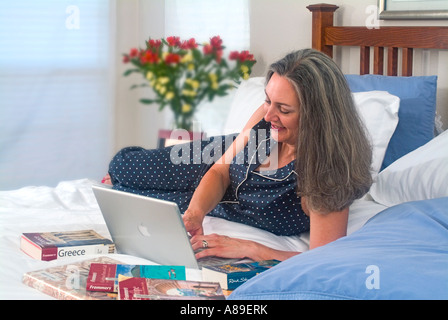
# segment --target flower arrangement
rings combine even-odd
[[[150,86],[155,93],[156,99],[140,99],[143,104],[158,104],[161,111],[165,106],[170,106],[174,114],[176,127],[191,130],[193,116],[199,103],[207,97],[210,102],[217,96],[224,96],[242,79],[248,79],[255,61],[253,55],[246,51],[231,51],[228,57],[228,62],[223,56],[223,47],[222,39],[218,36],[212,37],[209,43],[198,44],[194,38],[183,40],[175,36],[164,39],[149,39],[144,49],[132,48],[129,53],[124,55],[123,62],[132,64],[134,68],[129,69],[123,74],[126,76],[134,72],[141,73],[147,81],[140,85],[135,85],[131,88]]]

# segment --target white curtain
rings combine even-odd
[[[182,39],[186,39],[194,37],[199,44],[207,41],[214,36],[219,35],[223,41],[225,48],[225,55],[232,51],[250,50],[249,0],[165,0],[165,36],[178,36]],[[212,104],[207,103],[203,103],[197,113],[196,119],[199,123],[200,129],[211,135],[220,133],[225,122],[233,95],[233,93],[228,96],[214,100]]]
[[[28,185],[53,185],[62,180],[85,178],[97,179],[107,171],[107,165],[111,155],[111,113],[112,104],[111,84],[112,67],[111,40],[112,30],[110,21],[114,5],[110,0],[78,0],[74,1],[58,0],[16,0],[18,1],[0,1],[0,190],[12,189]]]

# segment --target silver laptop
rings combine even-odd
[[[240,261],[236,259],[226,259],[214,257],[202,259],[198,262],[195,256],[178,207],[176,203],[116,190],[106,185],[93,185],[92,188],[106,223],[107,227],[116,246],[118,253],[132,255],[147,259],[162,265],[183,265],[188,268],[198,269],[205,265],[229,263]]]

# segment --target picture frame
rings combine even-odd
[[[379,19],[384,20],[441,20],[448,19],[448,0],[378,0],[379,15]]]

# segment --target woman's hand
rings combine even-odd
[[[198,259],[210,256],[215,256],[225,258],[235,258],[239,259],[248,258],[254,261],[276,259],[282,261],[294,255],[298,254],[298,252],[279,251],[265,246],[259,243],[252,241],[234,238],[216,234],[211,234],[209,235],[196,235],[191,238],[191,242],[193,250],[204,249],[196,253],[196,258]]]
[[[187,232],[189,232],[191,236],[199,235],[203,235],[203,228],[202,223],[203,225],[204,216],[199,214],[195,214],[192,210],[188,209],[184,213],[183,217],[183,221]]]
[[[196,258],[198,259],[209,256],[216,256],[226,258],[243,258],[248,257],[248,241],[229,237],[216,234],[212,234],[208,235],[203,235],[195,236],[191,238],[191,242],[193,250],[204,249],[196,253]]]

